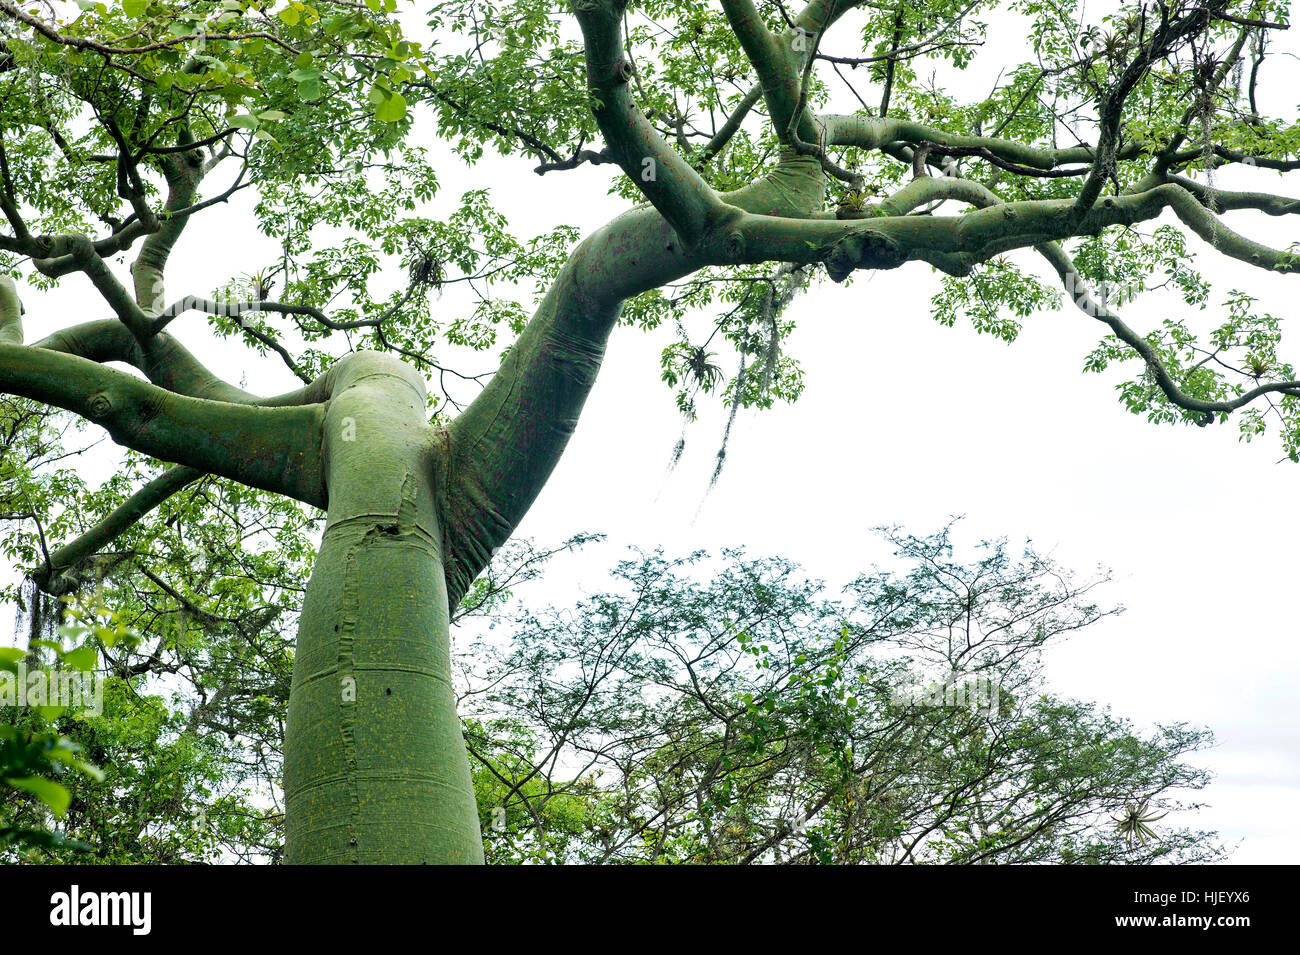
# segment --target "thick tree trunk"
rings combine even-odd
[[[423,377],[397,359],[382,353],[356,353],[334,366],[322,441],[329,519],[302,613],[285,742],[286,860],[292,863],[323,862],[426,863],[483,861],[478,818],[449,672],[449,609],[519,523],[546,481],[570,436],[601,364],[604,348],[625,299],[707,265],[653,209],[635,209],[581,243],[488,386],[443,434],[427,425]],[[824,187],[820,164],[805,157],[788,157],[767,178],[725,198],[747,211],[774,216],[804,213],[820,204]]]
[[[426,422],[424,382],[418,374],[390,356],[363,352],[341,363],[326,418],[324,455],[329,499],[327,526],[301,614],[285,741],[286,863],[479,863],[483,861],[478,815],[451,680],[448,600],[443,565],[443,538],[435,506],[432,459],[435,433]]]

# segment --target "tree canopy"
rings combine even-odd
[[[394,351],[433,373],[440,347],[492,345],[502,324],[518,333],[527,311],[492,284],[528,279],[544,293],[576,237],[566,228],[527,241],[510,236],[509,212],[492,209],[488,189],[468,193],[458,214],[438,223],[417,214],[439,184],[428,144],[410,138],[416,113],[428,112],[438,137],[470,164],[490,151],[536,159],[539,174],[616,161],[629,174],[613,185],[632,202],[651,202],[694,252],[692,281],[665,291],[676,276],[644,274],[623,318],[646,327],[724,305],[716,327],[749,361],[724,390],[743,405],[797,394],[797,367],[779,352],[788,267],[843,280],[854,271],[925,261],[946,275],[935,309],[945,321],[966,312],[982,329],[1011,338],[1021,317],[1060,298],[1006,253],[1031,248],[1047,258],[1076,301],[1109,328],[1089,367],[1134,357],[1144,369],[1123,400],[1158,419],[1198,422],[1234,412],[1251,434],[1275,411],[1288,454],[1296,447],[1291,366],[1277,358],[1278,318],[1252,313],[1250,295],[1233,292],[1224,322],[1202,341],[1179,318],[1143,335],[1111,312],[1149,286],[1172,280],[1192,311],[1209,303],[1209,287],[1190,262],[1187,232],[1224,254],[1271,271],[1295,270],[1292,250],[1273,251],[1226,227],[1220,212],[1296,213],[1287,196],[1216,189],[1214,172],[1240,166],[1292,172],[1300,137],[1290,117],[1261,113],[1276,31],[1285,28],[1285,3],[1118,4],[1094,23],[1072,2],[861,4],[823,0],[797,12],[777,3],[670,4],[434,3],[422,24],[393,0],[383,3],[198,3],[179,6],[156,2],[65,4],[45,19],[6,1],[3,12],[5,238],[4,266],[39,288],[82,271],[125,327],[94,342],[97,357],[132,355],[148,311],[157,347],[175,347],[160,331],[185,310],[209,311],[210,327],[281,359],[308,383],[338,355],[327,343]],[[213,276],[218,303],[204,289],[167,299],[160,279],[169,250],[192,218],[246,189],[258,195],[256,229],[282,243],[283,259],[265,276]],[[925,69],[942,64],[957,76],[989,43],[1026,57],[1003,70],[994,89],[973,98],[935,87]],[[706,348],[687,335],[663,357],[672,384],[722,389]],[[796,156],[819,164],[796,208],[754,208],[730,195],[776,168],[792,201],[805,173]],[[441,315],[427,294],[451,282],[480,283],[469,314]],[[164,386],[216,397],[216,383],[167,355]],[[102,265],[139,246],[131,271],[141,306]],[[406,286],[384,291],[374,277],[392,259],[408,272]],[[989,22],[1029,26],[1028,44],[999,40]],[[857,112],[816,112],[848,88]],[[1138,230],[1168,210],[1181,225]],[[1088,292],[1097,282],[1114,293],[1103,301]],[[835,41],[861,48],[839,56]]]

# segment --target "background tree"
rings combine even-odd
[[[89,280],[114,317],[67,326],[28,346],[16,282],[0,279],[0,390],[94,423],[138,456],[139,490],[51,494],[61,513],[41,513],[25,486],[12,547],[31,556],[33,579],[48,592],[67,592],[106,567],[95,553],[141,527],[120,568],[170,615],[227,595],[221,564],[193,590],[145,570],[166,520],[161,504],[203,482],[203,510],[223,495],[304,523],[324,509],[327,520],[301,606],[285,739],[286,857],[292,861],[471,861],[480,858],[479,819],[450,679],[450,613],[538,494],[571,432],[619,318],[649,327],[672,319],[684,334],[663,360],[687,416],[699,392],[722,391],[733,408],[797,396],[799,369],[782,351],[783,307],[810,279],[925,262],[945,275],[936,314],[1013,338],[1019,317],[1054,300],[1047,286],[1006,257],[1023,248],[1045,257],[1076,303],[1107,327],[1090,367],[1136,357],[1144,371],[1122,394],[1129,407],[1153,418],[1205,424],[1237,411],[1247,438],[1275,417],[1288,456],[1300,445],[1293,368],[1277,354],[1281,323],[1233,292],[1224,321],[1203,344],[1180,319],[1143,336],[1114,311],[1160,276],[1198,307],[1210,294],[1173,225],[1140,240],[1136,228],[1167,213],[1220,253],[1270,271],[1295,272],[1300,260],[1232,231],[1219,213],[1295,214],[1300,206],[1278,194],[1220,190],[1212,175],[1227,163],[1286,173],[1298,166],[1296,128],[1257,109],[1258,84],[1285,7],[1257,0],[1125,5],[1092,29],[1071,3],[1023,1],[1035,60],[1009,70],[991,93],[970,103],[928,85],[917,60],[939,58],[961,68],[985,35],[977,3],[867,4],[816,0],[800,10],[733,0],[711,7],[650,2],[633,12],[610,0],[579,0],[569,12],[546,3],[433,5],[435,47],[406,37],[392,4],[209,2],[181,6],[155,0],[28,10],[0,0],[0,186],[2,266],[36,290],[74,274]],[[568,229],[520,242],[478,190],[444,223],[418,215],[438,179],[410,130],[413,111],[430,110],[444,139],[470,161],[489,148],[534,157],[541,173],[612,161],[628,175],[618,186],[638,206],[576,245]],[[219,296],[165,298],[166,260],[194,219],[246,188],[257,192],[255,228],[281,242],[281,262],[253,277],[213,276]],[[293,370],[304,387],[269,399],[217,379],[168,330],[190,310]],[[465,402],[453,392],[432,418],[426,376],[450,374],[433,356],[446,345],[491,346],[502,325],[518,334],[489,383]],[[874,100],[832,113],[824,80],[852,66],[866,67]],[[436,315],[429,292],[462,281],[481,299],[465,316]],[[533,317],[486,284],[524,278],[538,287]],[[687,332],[687,310],[724,306],[705,339]],[[740,359],[730,382],[708,347],[719,333]],[[397,260],[408,273],[400,288],[379,292],[381,258]],[[831,42],[855,31],[862,55],[833,53]],[[1094,296],[1086,285],[1120,279],[1123,295]],[[141,646],[170,648],[176,639],[153,630]],[[23,403],[20,431],[45,418]]]
[[[971,562],[957,561],[947,528],[923,539],[888,529],[903,571],[862,573],[835,598],[786,560],[749,558],[734,550],[715,566],[701,552],[676,561],[646,553],[617,564],[612,588],[568,608],[520,612],[506,639],[488,633],[461,651],[468,746],[480,766],[480,803],[489,858],[495,861],[683,863],[937,864],[1214,862],[1225,856],[1213,833],[1165,826],[1136,839],[1116,821],[1137,804],[1151,817],[1196,806],[1179,801],[1208,783],[1209,775],[1184,760],[1214,742],[1210,732],[1176,723],[1145,733],[1097,706],[1047,694],[1040,674],[1042,651],[1113,613],[1091,602],[1102,576],[1081,581],[1030,547],[1016,560],[1003,541],[984,542]]]

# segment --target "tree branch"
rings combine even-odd
[[[1154,63],[1176,48],[1179,43],[1207,26],[1211,18],[1226,4],[1227,0],[1209,0],[1202,6],[1197,6],[1188,14],[1176,20],[1171,20],[1168,8],[1162,6],[1160,23],[1111,88],[1102,96],[1099,107],[1097,158],[1076,199],[1068,218],[1073,226],[1086,216],[1096,201],[1107,178],[1114,177],[1113,167],[1118,157],[1120,131],[1126,99]],[[1145,32],[1145,10],[1140,10],[1140,32]]]
[[[75,49],[91,51],[108,56],[119,55],[135,55],[169,49],[187,44],[195,40],[218,41],[232,41],[254,39],[263,39],[297,56],[299,51],[274,34],[262,31],[233,34],[189,34],[135,47],[121,47],[102,43],[83,37],[78,37],[60,33],[57,28],[27,13],[7,0],[0,0],[0,12],[11,19],[25,24],[52,42]]]
[[[755,85],[740,102],[713,136],[693,157],[694,161],[701,165],[710,161],[721,152],[739,130],[746,118],[763,94],[761,85]]]
[[[23,308],[13,279],[9,275],[0,274],[0,343],[14,345],[22,345],[24,340],[24,330],[21,318]]]
[[[1166,175],[1165,181],[1178,185],[1194,196],[1205,208],[1219,211],[1254,210],[1273,216],[1300,214],[1300,200],[1267,193],[1220,190],[1177,175]]]
[[[851,115],[825,116],[828,144],[874,149],[880,149],[892,143],[901,142],[915,146],[928,142],[933,152],[955,150],[954,155],[968,154],[976,155],[983,149],[996,160],[1036,170],[1052,170],[1064,165],[1094,163],[1097,154],[1089,147],[1044,148],[992,137],[955,134],[908,120]],[[1142,155],[1142,143],[1132,142],[1118,151],[1117,158],[1123,160],[1135,159]]]
[[[327,372],[302,389],[272,398],[263,398],[231,385],[212,373],[173,337],[165,333],[157,333],[147,355],[119,322],[111,319],[80,324],[57,332],[31,346],[100,362],[120,361],[136,367],[155,385],[183,395],[228,403],[278,407],[323,403],[329,399],[331,376]]]
[[[578,148],[570,158],[549,162],[544,162],[534,167],[534,172],[540,176],[544,175],[548,172],[570,170],[587,163],[596,165],[612,163],[616,161],[607,149],[594,150]]]
[[[227,477],[248,485],[286,495],[320,508],[326,503],[320,455],[323,411],[320,405],[272,408],[197,399],[175,393],[89,360],[43,348],[0,344],[0,390],[65,409],[105,428],[114,441],[152,457]]]
[[[1184,409],[1209,415],[1234,411],[1267,394],[1280,393],[1300,396],[1300,381],[1274,382],[1259,386],[1227,401],[1209,401],[1189,395],[1180,388],[1149,342],[1131,328],[1103,302],[1096,301],[1085,287],[1074,263],[1056,241],[1035,244],[1034,249],[1050,263],[1061,279],[1074,304],[1083,312],[1109,326],[1114,334],[1143,359],[1161,390],[1170,402]],[[976,182],[952,178],[914,180],[879,206],[880,214],[902,215],[914,208],[939,199],[950,199],[967,203],[982,209],[1006,205],[995,193]]]
[[[625,299],[690,274],[711,261],[701,247],[685,247],[669,224],[653,209],[639,208],[617,218],[582,242],[572,253],[547,295],[487,386],[444,432],[442,451],[435,457],[441,526],[445,529],[446,575],[450,603],[454,608],[496,549],[507,540],[541,490],[564,449],[601,364],[606,343]],[[816,160],[802,157],[787,160],[752,186],[720,197],[732,208],[779,216],[810,216],[820,208],[824,197],[824,177]]]
[[[1222,401],[1209,401],[1189,395],[1180,388],[1161,361],[1157,352],[1147,340],[1132,329],[1104,303],[1095,300],[1082,284],[1081,279],[1070,257],[1055,242],[1038,249],[1056,270],[1075,304],[1085,313],[1107,324],[1116,336],[1136,352],[1145,362],[1157,384],[1170,402],[1183,409],[1203,413],[1209,416],[1201,424],[1208,424],[1214,413],[1230,413],[1267,394],[1280,393],[1300,397],[1300,381],[1273,382],[1255,387],[1230,400]]]
[[[632,100],[629,84],[634,66],[625,55],[622,28],[623,0],[581,0],[574,7],[584,37],[588,85],[595,117],[613,158],[688,245],[695,245],[728,212],[723,202],[684,157],[671,148]]]
[[[801,97],[800,68],[802,60],[789,36],[782,43],[767,27],[752,0],[721,0],[721,5],[731,27],[758,76],[774,130],[783,144],[788,144],[788,129],[797,116],[801,121],[803,136],[811,141],[817,138],[816,130],[799,116],[798,105]],[[790,36],[797,36],[802,44],[807,38],[799,27],[793,27]],[[810,32],[820,34],[825,24],[820,24]]]
[[[170,254],[189,220],[189,216],[177,216],[173,214],[192,206],[204,171],[202,156],[192,145],[187,151],[163,157],[162,166],[168,189],[168,196],[164,206],[164,213],[170,213],[145,240],[131,269],[137,302],[147,316],[152,317],[160,311],[165,300],[164,270]],[[181,143],[192,142],[188,131],[183,130],[177,140]],[[155,329],[150,325],[150,335]]]
[[[1138,193],[1103,199],[1081,221],[1073,221],[1074,200],[1032,200],[1008,203],[956,217],[924,216],[893,216],[862,221],[792,220],[769,216],[744,215],[733,224],[731,248],[712,246],[702,251],[713,263],[781,261],[803,264],[822,261],[833,280],[841,281],[857,269],[890,269],[919,258],[954,276],[967,274],[973,266],[1001,253],[1046,242],[1096,233],[1109,226],[1149,220],[1169,208],[1211,245],[1223,253],[1256,266],[1282,272],[1300,272],[1300,257],[1274,250],[1232,232],[1209,213],[1188,191],[1168,182]]]

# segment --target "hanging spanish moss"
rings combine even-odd
[[[780,337],[779,318],[796,294],[807,284],[807,274],[799,265],[781,264],[772,275],[770,284],[759,305],[760,333],[763,337],[759,396],[764,398],[768,396],[780,357]],[[752,370],[747,364],[747,353],[752,346],[748,328],[741,338],[740,363],[734,384],[730,411],[716,458],[715,465],[705,497],[718,481],[725,461],[730,434],[743,398],[747,377]]]
[[[716,455],[715,467],[705,492],[700,502],[693,520],[698,517],[705,501],[717,482],[725,461],[730,433],[739,409],[745,383],[747,367],[745,346],[741,345],[740,362],[733,389],[731,406],[721,443]]]
[[[682,428],[678,440],[674,446],[665,475],[670,474],[676,467],[680,461],[684,451],[686,432],[695,415],[695,405],[693,397],[687,404],[683,411],[682,418]]]
[[[743,349],[740,354],[740,362],[734,385],[730,410],[719,449],[716,455],[715,467],[706,492],[711,491],[719,477],[725,461],[730,434],[740,407],[746,378],[747,367],[746,360],[746,353]]]
[[[682,426],[680,435],[671,453],[669,463],[665,471],[665,480],[675,470],[681,459],[684,451],[686,432],[695,415],[695,401],[691,396],[682,407]],[[689,337],[679,315],[676,319],[677,329],[683,341],[689,342]],[[661,485],[660,495],[663,489]],[[699,380],[703,380],[702,375]]]
[[[57,630],[62,621],[62,603],[57,597],[47,594],[38,587],[35,581],[28,577],[21,584],[15,620],[15,636],[26,635],[29,648],[38,640],[58,641]]]
[[[674,446],[659,490],[655,498],[656,503],[667,485],[667,479],[678,465],[683,455],[685,444],[686,431],[694,417],[694,402],[692,398],[688,403],[686,408],[683,412],[682,428],[678,440]]]
[[[1214,78],[1217,65],[1212,57],[1201,60],[1198,49],[1193,45],[1194,69],[1199,96],[1196,103],[1201,134],[1201,165],[1205,171],[1207,188],[1205,204],[1208,211],[1216,217],[1219,210],[1216,192],[1216,168],[1217,164],[1212,133],[1215,112],[1214,99]],[[1211,245],[1217,245],[1217,216],[1211,226]]]
[[[779,324],[777,319],[778,309],[773,306],[777,291],[774,286],[764,298],[762,320],[762,330],[765,337],[762,370],[759,387],[760,395],[766,397],[770,390],[775,368],[780,357],[780,345]]]
[[[773,273],[771,285],[761,304],[761,328],[765,337],[762,370],[759,392],[765,398],[769,393],[780,357],[780,340],[779,317],[797,293],[807,285],[808,273],[799,265],[783,264]]]
[[[670,472],[675,469],[681,458],[684,451],[685,441],[685,432],[688,422],[684,420],[683,425],[683,431],[675,445],[671,454],[668,470]]]
[[[809,273],[803,267],[786,263],[781,265],[771,274],[765,292],[750,313],[750,322],[756,319],[757,329],[752,333],[748,321],[738,340],[740,360],[732,388],[730,409],[709,482],[696,513],[696,518],[719,479],[726,460],[730,435],[746,393],[746,387],[752,383],[756,368],[749,363],[749,354],[759,354],[757,395],[760,401],[769,397],[781,356],[780,345],[781,334],[779,318],[796,294],[807,287]],[[674,448],[669,469],[670,473],[681,458],[685,443],[685,429],[693,418],[694,407],[693,400],[685,416],[682,434]]]

